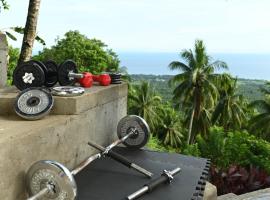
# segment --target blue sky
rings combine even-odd
[[[270,53],[270,0],[175,0],[42,0],[38,25],[38,34],[44,38],[48,46],[53,45],[57,36],[62,36],[67,30],[77,30],[91,38],[94,37],[102,40],[116,51],[159,52],[178,52],[184,48],[191,48],[194,44],[194,40],[198,38],[205,40],[209,52],[222,53]],[[0,13],[0,27],[4,28],[17,25],[24,26],[28,7],[28,0],[7,0],[10,4],[10,10]],[[11,43],[15,46],[20,46],[21,40]],[[35,49],[40,49],[43,47],[35,43]]]

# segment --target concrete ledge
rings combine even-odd
[[[98,86],[94,85],[93,87],[86,89],[86,93],[81,96],[75,97],[60,97],[54,96],[54,106],[50,114],[65,115],[79,114],[99,105],[105,104],[127,95],[127,83],[122,83],[124,84],[106,86],[106,87],[102,86]],[[15,114],[14,109],[13,111],[13,106],[15,99],[19,92],[15,87],[8,87],[10,88],[0,89],[0,115],[6,115]]]
[[[0,181],[0,200],[25,200],[26,197],[24,177],[27,170],[31,164],[39,160],[46,159],[55,160],[65,165],[71,169],[87,157],[93,154],[95,151],[87,145],[87,141],[92,140],[100,144],[107,145],[115,138],[117,123],[122,117],[126,115],[127,101],[127,88],[125,84],[116,86],[104,87],[92,87],[91,94],[87,93],[84,97],[78,98],[81,100],[74,100],[65,99],[64,101],[73,103],[76,115],[49,115],[41,120],[35,121],[26,121],[15,115],[4,115],[0,116]],[[16,93],[8,93],[6,88],[4,94],[10,98],[1,98],[1,105],[10,103],[8,99],[13,99]],[[57,100],[55,113],[61,112],[57,110]],[[82,100],[86,105],[80,105]],[[71,107],[67,102],[65,106]]]
[[[206,184],[204,194],[203,200],[217,200],[217,190],[216,186],[208,182],[206,182]]]

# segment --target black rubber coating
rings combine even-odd
[[[128,159],[121,155],[111,150],[110,150],[107,155],[117,161],[128,167],[131,167],[132,161],[131,163]]]
[[[147,184],[143,185],[148,187],[148,192],[150,192],[156,188],[157,187],[161,185],[162,184],[167,183],[169,182],[169,178],[165,175],[163,173],[160,177],[151,181]]]
[[[47,60],[49,61],[45,61],[44,64],[46,66],[47,70],[47,74],[46,79],[44,85],[47,87],[53,87],[58,81],[58,66],[56,62],[52,60]]]

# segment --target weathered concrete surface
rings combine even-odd
[[[248,193],[240,195],[239,196],[232,193],[226,194],[218,197],[218,200],[269,200],[270,198],[270,188],[266,188],[268,189],[263,189]]]
[[[8,57],[8,45],[6,37],[6,35],[0,32],[0,88],[6,86],[7,78],[7,73]]]
[[[4,115],[0,116],[0,174],[1,178],[0,185],[0,200],[23,200],[26,198],[24,177],[27,170],[31,164],[39,160],[46,159],[55,160],[65,165],[71,169],[87,157],[96,151],[87,145],[87,141],[92,140],[100,144],[106,145],[110,143],[115,136],[116,128],[119,119],[126,115],[127,101],[127,86],[112,86],[111,90],[115,90],[124,95],[113,98],[107,94],[112,95],[109,88],[100,87],[101,90],[97,89],[96,94],[88,95],[87,99],[93,105],[90,109],[75,115],[50,115],[41,120],[35,121],[26,121],[14,115]],[[101,92],[106,90],[108,92]],[[105,99],[111,99],[108,101]]]
[[[90,88],[86,89],[85,93],[81,96],[75,97],[60,97],[54,96],[54,105],[51,114],[66,115],[79,114],[84,112],[99,105],[101,105],[119,98],[126,96],[127,84],[123,83],[124,84],[105,86],[107,87],[98,86],[94,86]],[[14,102],[16,97],[20,91],[13,86],[8,88],[0,89],[0,115],[6,115],[15,114],[13,107]]]
[[[206,182],[205,191],[204,190],[204,195],[203,199],[206,200],[217,200],[217,190],[216,186],[215,186],[212,184],[208,182]]]

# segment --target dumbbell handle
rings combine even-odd
[[[117,161],[124,165],[137,171],[145,175],[150,178],[154,175],[153,174],[145,169],[141,167],[134,163],[133,163],[123,156],[111,150],[107,151],[106,148],[97,144],[92,142],[88,142],[88,146],[89,145],[101,151],[102,152],[107,153],[105,154]]]
[[[151,181],[147,184],[145,184],[142,188],[128,196],[126,199],[129,200],[133,200],[139,197],[148,192],[150,192],[154,189],[160,185],[164,183],[170,183],[172,180],[174,175],[178,174],[181,170],[181,168],[177,167],[179,168],[176,168],[171,171],[164,170],[164,171],[160,177]]]
[[[68,74],[68,77],[71,78],[79,79],[84,77],[85,76],[81,73],[75,73],[72,71],[71,70]]]

